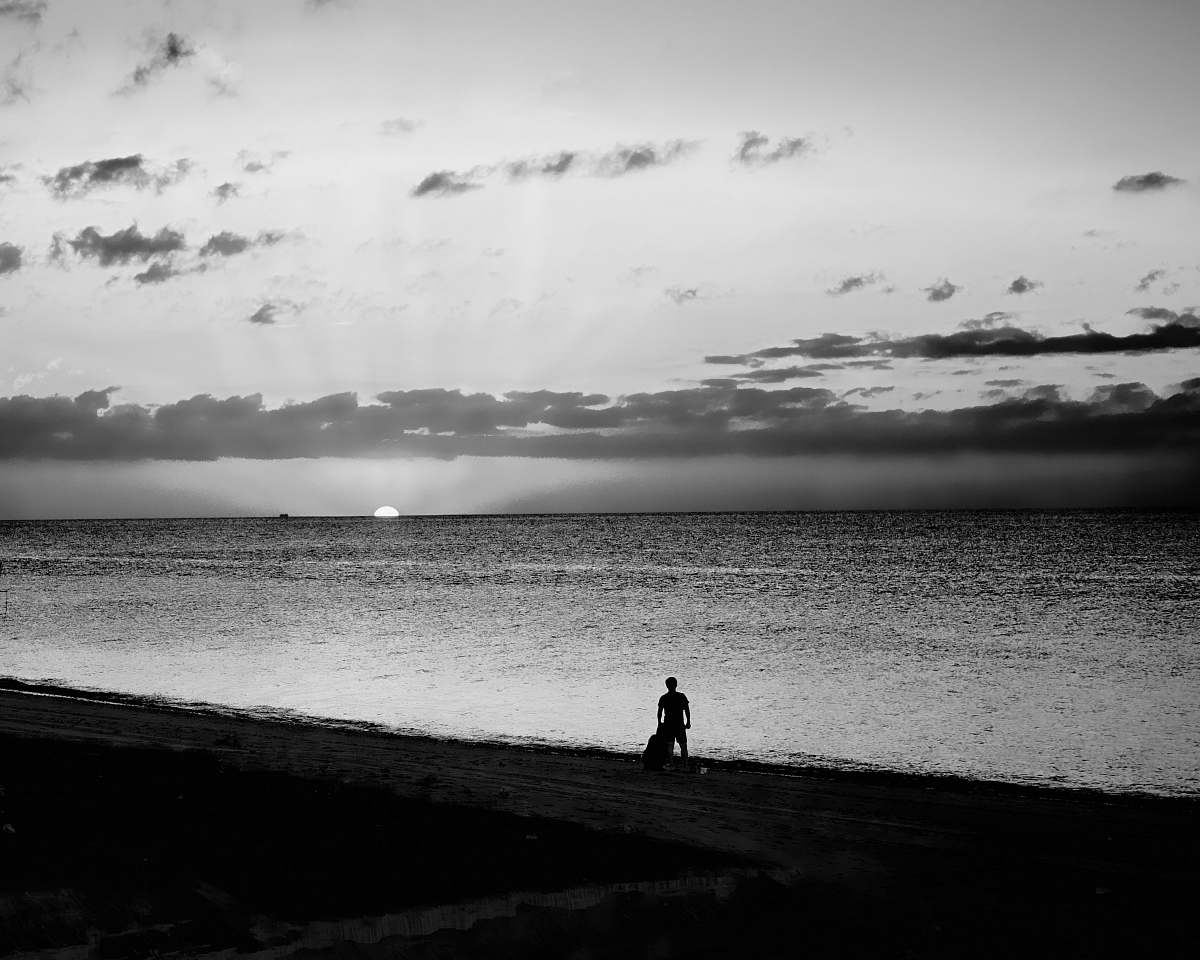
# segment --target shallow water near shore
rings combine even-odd
[[[1005,781],[1184,794],[1200,793],[1200,515],[1089,512],[907,513],[852,513],[418,518],[20,522],[0,526],[9,612],[0,631],[0,674],[73,686],[361,721],[441,736],[635,751],[651,731],[663,676],[674,673],[694,705],[693,754],[714,758],[947,773]]]

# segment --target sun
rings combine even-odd
[[[388,505],[384,505],[377,508],[374,513],[374,517],[379,518],[396,518],[400,515],[397,509]]]

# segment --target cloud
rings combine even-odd
[[[955,293],[962,289],[961,286],[954,284],[947,279],[943,278],[936,283],[924,289],[924,291],[927,295],[927,299],[931,302],[943,302],[953,297]]]
[[[278,160],[287,158],[291,154],[290,150],[277,150],[266,156],[243,150],[237,154],[236,159],[244,172],[254,174],[270,172]]]
[[[297,314],[302,308],[302,304],[283,298],[277,298],[262,303],[251,315],[246,318],[247,322],[257,325],[274,325],[281,314]]]
[[[770,138],[755,130],[741,133],[741,142],[732,159],[745,166],[762,166],[772,164],[788,158],[800,156],[810,152],[813,148],[810,140],[802,137],[786,137],[778,141],[773,149],[767,150]]]
[[[780,383],[795,379],[823,377],[823,371],[828,366],[818,365],[792,366],[782,368],[756,369],[746,372],[735,374],[722,380],[728,383]],[[701,382],[708,384],[714,382],[706,380]]]
[[[1006,293],[1011,294],[1024,294],[1040,288],[1043,284],[1037,281],[1031,280],[1023,275],[1020,275],[1011,282],[1007,288]]]
[[[742,142],[734,158],[742,163],[749,163],[758,152],[769,143],[769,138],[757,131],[742,132]]]
[[[171,31],[157,44],[152,58],[136,67],[126,84],[118,93],[130,93],[139,88],[144,87],[168,70],[181,65],[196,54],[195,48],[188,39]]]
[[[182,272],[175,269],[173,265],[167,263],[155,262],[145,271],[134,275],[134,280],[140,285],[162,283],[178,275]]]
[[[215,97],[236,97],[240,71],[236,65],[210,44],[198,45],[180,34],[172,32],[153,41],[150,58],[136,67],[128,79],[115,93],[121,96],[128,96],[147,87],[175,68],[187,66],[189,70],[203,77],[210,91]]]
[[[836,359],[862,355],[866,352],[861,346],[865,338],[833,333],[827,333],[814,338],[794,340],[791,345],[779,347],[767,347],[749,354],[724,356],[719,359],[706,357],[706,362],[720,362],[728,364],[745,364],[751,366],[760,365],[765,360],[796,356],[804,356],[816,359]]]
[[[1182,184],[1184,180],[1168,175],[1160,171],[1154,171],[1145,174],[1124,176],[1113,185],[1113,190],[1125,192],[1143,192],[1155,190],[1162,190],[1170,186]]]
[[[877,386],[853,388],[844,392],[841,396],[844,398],[855,395],[859,395],[867,399],[871,398],[894,391],[895,386]]]
[[[607,152],[594,157],[591,161],[592,172],[597,175],[616,177],[656,167],[669,165],[698,147],[697,142],[676,139],[662,144],[645,143],[633,146],[619,146]]]
[[[42,177],[43,182],[58,199],[79,198],[97,189],[118,186],[128,186],[138,190],[152,187],[159,191],[182,180],[190,171],[192,164],[188,159],[179,159],[169,166],[153,172],[148,169],[141,154],[110,158],[97,161],[86,161],[77,165],[60,168],[53,177]]]
[[[1134,289],[1139,292],[1146,292],[1150,290],[1151,285],[1166,275],[1166,271],[1162,269],[1153,269],[1140,278]]]
[[[480,189],[480,185],[472,182],[468,179],[469,175],[460,174],[446,170],[431,173],[412,189],[411,196],[418,197],[430,195],[448,196],[461,194],[471,190]]]
[[[980,318],[964,320],[959,326],[964,329],[970,330],[993,329],[1006,323],[1014,318],[1013,314],[1002,311],[993,311]]]
[[[1026,382],[1020,379],[1009,379],[995,379],[985,381],[985,385],[995,387],[1009,388],[1019,386]]]
[[[724,365],[733,365],[757,367],[764,365],[762,360],[753,358],[748,355],[709,355],[704,357],[704,362],[709,364]]]
[[[217,257],[230,257],[243,253],[255,247],[272,246],[284,240],[287,236],[284,232],[275,230],[262,230],[253,238],[228,231],[224,231],[211,235],[198,252],[201,258]]]
[[[1135,315],[1146,320],[1164,320],[1169,322],[1178,321],[1182,322],[1186,325],[1194,325],[1197,321],[1194,308],[1181,314],[1168,308],[1158,307],[1139,307],[1128,310],[1126,314]]]
[[[260,394],[219,399],[204,394],[156,407],[111,404],[112,387],[70,397],[0,397],[0,458],[94,460],[212,460],[223,457],[274,459],[305,457],[473,456],[652,459],[714,455],[769,456],[839,454],[862,456],[922,456],[971,453],[1063,454],[1175,452],[1200,469],[1200,377],[1174,394],[1160,396],[1138,383],[1101,386],[1087,401],[1066,400],[1054,384],[1032,389],[1021,397],[951,410],[875,411],[843,402],[829,390],[807,387],[767,390],[751,387],[702,387],[622,396],[545,391],[511,392],[501,396],[444,389],[395,390],[378,394],[374,403],[360,404],[354,393],[341,393],[272,409],[265,408]]]
[[[184,249],[185,243],[183,233],[164,227],[152,236],[142,234],[135,223],[127,228],[107,236],[100,234],[97,228],[90,226],[84,229],[73,239],[67,239],[66,243],[82,258],[95,260],[102,266],[127,263],[135,259],[145,262],[153,257],[172,253]],[[52,260],[61,257],[61,238],[57,237],[51,255]]]
[[[208,269],[208,264],[204,262],[195,263],[189,266],[180,266],[169,259],[165,261],[155,261],[144,271],[134,275],[135,282],[140,286],[149,284],[153,285],[160,284],[178,277],[194,274],[205,273]]]
[[[677,139],[658,144],[649,142],[630,146],[617,146],[610,150],[597,153],[575,150],[563,150],[555,153],[510,161],[498,166],[512,179],[518,180],[534,177],[557,179],[569,172],[580,172],[592,176],[617,177],[654,167],[665,166],[674,162],[699,146],[695,141]],[[495,167],[480,167],[479,172],[490,173]]]
[[[664,289],[664,295],[678,305],[697,299],[699,296],[698,288],[683,288],[675,286]]]
[[[275,317],[280,311],[280,305],[270,302],[265,302],[252,314],[247,319],[249,323],[260,325],[270,325],[275,323]]]
[[[40,23],[47,6],[46,0],[0,0],[0,18],[8,18],[20,20],[32,25],[36,25]]]
[[[240,189],[240,185],[232,182],[225,182],[215,187],[211,194],[216,198],[218,203],[223,203],[238,196]]]
[[[8,242],[1,242],[0,247],[0,277],[15,272],[22,266],[23,248]]]
[[[403,117],[397,117],[389,119],[383,121],[380,126],[380,133],[386,136],[393,136],[410,134],[416,131],[420,126],[420,122]]]
[[[874,272],[864,275],[847,276],[836,286],[825,291],[829,296],[841,296],[853,291],[862,289],[879,281],[883,278]]]
[[[438,195],[443,196],[454,195],[481,188],[479,181],[502,173],[511,181],[521,181],[533,178],[558,180],[570,173],[612,178],[651,168],[669,165],[698,147],[698,142],[678,139],[659,144],[645,143],[633,146],[619,146],[601,153],[567,150],[486,165],[479,165],[466,172],[443,170],[430,173],[410,192],[414,196]]]
[[[846,360],[844,366],[850,368],[860,368],[869,369],[877,371],[889,371],[895,369],[885,360],[860,360]]]
[[[65,267],[67,263],[69,241],[65,234],[61,232],[55,232],[52,236],[48,251],[48,262],[61,267]]]
[[[253,241],[246,237],[227,231],[211,235],[199,251],[200,256],[204,257],[216,255],[229,256],[244,252],[252,246]]]
[[[572,151],[561,151],[555,154],[534,158],[528,158],[506,163],[503,168],[510,178],[518,180],[534,176],[557,178],[567,173],[580,157],[579,153]]]
[[[42,178],[44,183],[59,197],[76,196],[87,192],[97,186],[124,184],[140,188],[149,183],[149,177],[144,168],[142,154],[136,154],[124,157],[118,157],[97,161],[87,161],[78,165],[60,168],[55,176]]]
[[[1158,351],[1200,348],[1200,319],[1192,314],[1181,314],[1168,323],[1152,325],[1149,332],[1117,336],[1087,328],[1083,333],[1049,337],[1014,326],[979,326],[949,334],[928,334],[896,339],[828,333],[812,338],[793,340],[789,345],[763,348],[746,354],[705,357],[705,362],[756,367],[768,360],[792,357],[847,360],[847,366],[858,365],[865,361],[850,358],[927,359],[1002,356],[1030,356],[1052,354],[1091,354]],[[864,362],[872,364],[882,362],[877,359]]]
[[[1107,384],[1096,388],[1088,402],[1098,410],[1107,414],[1141,413],[1150,409],[1159,401],[1158,395],[1144,384],[1135,382],[1128,382],[1117,384]]]
[[[9,63],[5,66],[3,75],[0,79],[0,106],[11,106],[20,101],[28,102],[33,84],[27,59],[30,49],[21,49]]]
[[[1028,388],[1022,395],[1022,399],[1026,401],[1046,401],[1058,403],[1062,401],[1062,390],[1061,385],[1055,384],[1044,384]]]

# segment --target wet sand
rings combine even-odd
[[[114,702],[61,690],[36,693],[11,682],[0,693],[0,823],[12,825],[0,833],[0,952],[49,956],[414,956],[847,956],[1107,956],[1192,954],[1190,918],[1200,890],[1200,800],[1045,790],[944,778],[808,771],[799,776],[713,763],[706,773],[645,773],[634,757],[448,741],[143,702]]]

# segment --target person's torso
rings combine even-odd
[[[683,722],[684,710],[688,705],[688,700],[681,692],[675,691],[663,695],[659,702],[664,712],[664,722],[680,724]]]

